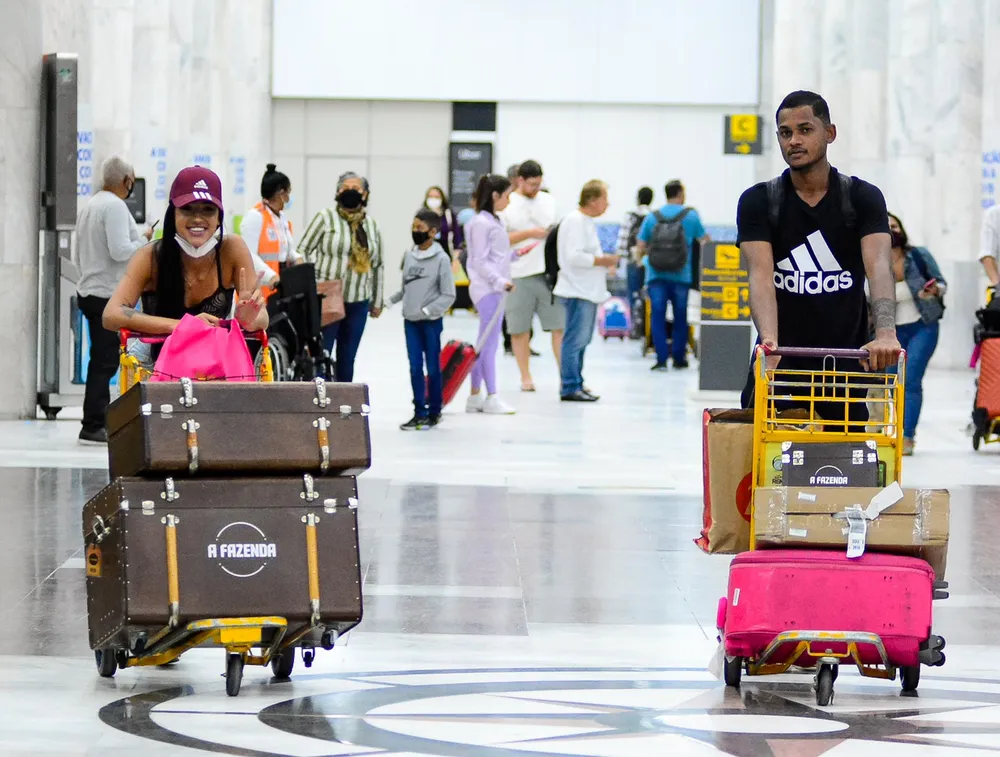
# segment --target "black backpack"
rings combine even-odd
[[[775,230],[779,225],[780,213],[784,196],[784,187],[783,174],[767,181],[768,213],[770,226]],[[851,193],[853,182],[851,176],[837,172],[841,189],[841,195],[842,211],[848,228],[853,229],[856,224],[856,213],[852,200]]]
[[[689,245],[682,223],[685,217],[691,212],[692,208],[684,208],[677,216],[668,219],[659,211],[653,211],[656,222],[652,230],[647,252],[650,264],[654,271],[662,273],[678,272],[684,269],[688,261],[689,253]]]
[[[554,290],[557,282],[560,269],[558,258],[558,238],[559,224],[556,224],[547,235],[544,244],[544,252],[545,268],[544,273],[547,284],[550,290]]]
[[[630,255],[632,251],[636,246],[638,242],[638,236],[646,217],[635,212],[631,213],[632,219],[631,226],[627,238],[625,254]]]

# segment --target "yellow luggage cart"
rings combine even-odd
[[[896,372],[866,372],[859,369],[837,370],[838,360],[855,362],[869,357],[865,350],[781,348],[769,354],[777,358],[808,358],[823,361],[821,370],[776,367],[768,369],[765,349],[757,347],[754,367],[755,377],[752,479],[754,488],[781,486],[782,446],[788,442],[875,442],[884,484],[901,480],[903,439],[902,426],[906,356],[901,350]],[[802,630],[780,632],[756,658],[725,657],[724,678],[728,686],[738,687],[743,673],[750,676],[779,674],[788,671],[803,655],[816,660],[816,700],[822,707],[830,703],[839,663],[854,663],[863,676],[894,680],[898,669],[889,661],[883,642],[876,634],[864,632]],[[877,666],[863,663],[859,647],[875,649],[883,662]],[[750,507],[750,550],[756,549],[753,503]],[[867,421],[852,416],[852,409],[864,404],[868,412]],[[907,668],[904,672],[904,690],[916,689],[916,679],[906,680],[913,672]],[[720,605],[720,631],[724,626],[724,611]],[[832,653],[831,645],[845,651]]]
[[[240,617],[203,619],[188,623],[182,627],[168,626],[148,641],[144,652],[134,656],[114,656],[107,650],[95,650],[96,666],[101,677],[112,677],[119,667],[156,666],[172,663],[190,648],[203,645],[224,647],[227,653],[226,690],[229,696],[239,695],[244,665],[271,666],[275,677],[284,678],[290,675],[294,660],[295,644],[315,627],[310,625],[286,637],[287,621],[282,617]],[[129,353],[129,341],[135,339],[150,345],[164,343],[166,335],[146,335],[126,330],[120,330],[119,390],[123,394],[136,384],[149,378],[152,372],[134,355]],[[179,601],[176,532],[171,522],[167,527],[169,600],[173,608]],[[274,380],[267,333],[260,331],[245,334],[248,340],[259,341],[261,348],[256,364],[258,381],[269,382]],[[319,591],[315,528],[313,524],[307,531],[310,598],[317,604]],[[262,649],[259,655],[250,654],[254,647]],[[323,645],[332,648],[332,642],[324,638]]]

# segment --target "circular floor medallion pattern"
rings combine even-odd
[[[1000,752],[1000,681],[960,678],[927,678],[917,696],[903,696],[895,684],[842,674],[832,707],[818,708],[809,676],[777,676],[746,682],[741,692],[727,688],[702,670],[667,668],[528,668],[423,670],[303,675],[288,683],[247,678],[242,696],[228,707],[222,685],[162,689],[114,701],[100,710],[102,722],[138,737],[238,757],[328,757],[359,754],[512,757],[526,755],[615,757],[667,753],[766,757],[838,755],[894,755],[904,746],[908,756]]]

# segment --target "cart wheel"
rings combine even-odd
[[[95,659],[99,675],[104,678],[110,678],[114,676],[118,667],[115,651],[112,649],[99,649],[95,651]]]
[[[974,450],[978,451],[983,437],[982,436],[979,431],[974,431],[972,439],[972,445]]]
[[[243,673],[244,663],[242,655],[233,653],[228,655],[226,673],[226,691],[228,696],[233,697],[238,696],[241,686]]]
[[[724,678],[726,685],[735,688],[740,687],[744,658],[738,656],[731,658],[727,656],[725,660]]]
[[[335,648],[335,637],[331,631],[327,631],[323,633],[321,640],[321,645],[323,649],[329,651]]]
[[[272,658],[271,663],[270,662],[273,676],[280,679],[286,679],[290,678],[294,667],[295,659],[295,648],[286,648]]]
[[[920,678],[920,664],[912,666],[904,666],[900,668],[902,692],[913,692],[917,690]]]
[[[58,406],[46,406],[42,405],[41,408],[45,416],[46,420],[51,421],[55,421],[58,415],[62,408]]]
[[[819,706],[828,706],[831,702],[833,698],[834,672],[833,667],[829,664],[821,665],[816,678],[816,701]]]

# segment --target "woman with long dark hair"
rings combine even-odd
[[[889,213],[889,226],[892,242],[892,264],[896,286],[896,332],[899,343],[906,352],[906,367],[903,422],[904,444],[903,455],[913,455],[916,429],[922,406],[922,381],[929,362],[937,346],[939,334],[939,324],[944,312],[943,298],[947,285],[933,256],[926,248],[911,246],[904,227],[897,215]]]
[[[245,330],[255,331],[267,329],[268,318],[249,251],[241,237],[224,235],[222,225],[224,216],[221,179],[208,168],[195,166],[183,169],[173,182],[167,211],[164,217],[163,238],[140,249],[132,258],[103,314],[103,327],[116,332],[124,328],[147,334],[171,334],[185,314],[194,315],[214,327],[221,320],[235,318]],[[142,313],[134,309],[141,296]]]
[[[501,401],[497,395],[496,360],[505,294],[514,290],[510,269],[513,254],[506,229],[496,214],[507,207],[512,187],[509,178],[496,174],[488,174],[480,178],[474,194],[476,215],[466,227],[468,250],[467,268],[470,282],[469,292],[479,314],[479,337],[482,347],[472,372],[472,393],[467,403],[467,412],[479,412],[491,414],[513,414],[514,410]],[[482,397],[481,388],[485,381],[487,397]]]

